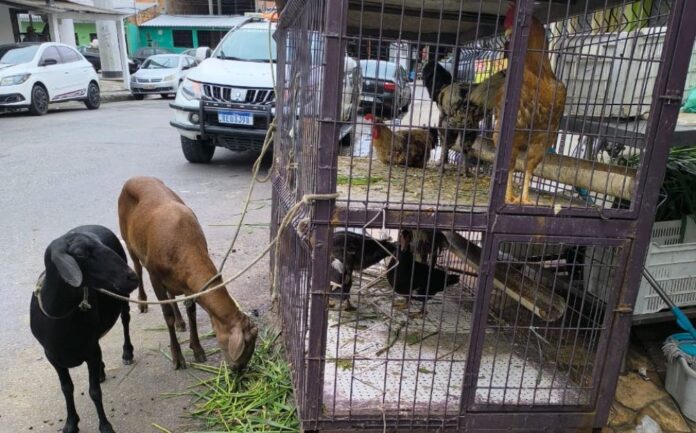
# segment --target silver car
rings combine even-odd
[[[161,54],[148,57],[143,63],[139,70],[132,75],[130,85],[132,94],[136,100],[141,100],[148,94],[159,94],[163,98],[176,95],[179,86],[183,81],[190,69],[196,66],[196,62],[194,58],[190,56],[177,54]]]

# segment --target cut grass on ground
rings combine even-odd
[[[191,389],[191,395],[198,399],[192,414],[194,418],[202,420],[208,428],[216,431],[237,432],[299,432],[299,423],[296,415],[290,371],[276,336],[263,331],[259,337],[254,355],[246,370],[241,375],[231,371],[224,362],[218,367],[201,364],[192,364],[193,368],[212,375]]]

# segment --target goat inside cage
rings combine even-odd
[[[544,430],[550,425],[565,431],[603,426],[612,398],[635,297],[661,179],[695,34],[684,21],[696,6],[683,0],[515,0],[447,0],[438,2],[407,0],[289,0],[282,8],[275,36],[278,49],[277,129],[274,157],[274,235],[287,212],[308,194],[338,194],[338,198],[304,204],[281,235],[274,271],[301,420],[304,430],[446,431]]]

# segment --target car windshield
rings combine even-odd
[[[157,69],[174,68],[178,67],[179,63],[179,57],[177,56],[156,55],[148,58],[144,63],[141,69]]]
[[[32,45],[28,46],[12,48],[8,50],[3,52],[0,47],[0,64],[12,64],[12,65],[30,62],[34,57],[39,48],[39,45]]]
[[[215,57],[222,59],[262,62],[268,62],[270,53],[274,62],[277,60],[277,49],[275,41],[271,38],[269,51],[269,44],[268,29],[254,28],[242,28],[232,32],[220,42],[213,55]]]
[[[390,80],[394,80],[394,76],[396,75],[396,64],[382,61],[361,61],[360,64],[362,71],[363,76],[369,78],[375,79]]]

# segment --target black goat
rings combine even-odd
[[[138,285],[138,277],[128,266],[125,252],[115,234],[101,225],[79,226],[51,242],[44,253],[45,275],[38,284],[30,304],[30,324],[32,333],[44,348],[46,357],[56,370],[59,377],[67,408],[67,419],[62,433],[75,433],[79,431],[78,426],[79,418],[76,411],[73,396],[74,387],[68,369],[87,363],[89,374],[89,392],[98,412],[100,433],[114,433],[113,427],[107,419],[104,411],[100,384],[105,378],[104,366],[99,341],[112,327],[120,315],[122,320],[125,339],[122,358],[125,364],[131,364],[133,357],[133,347],[130,341],[128,328],[130,318],[128,304],[93,290],[97,288],[102,288],[127,297]]]

